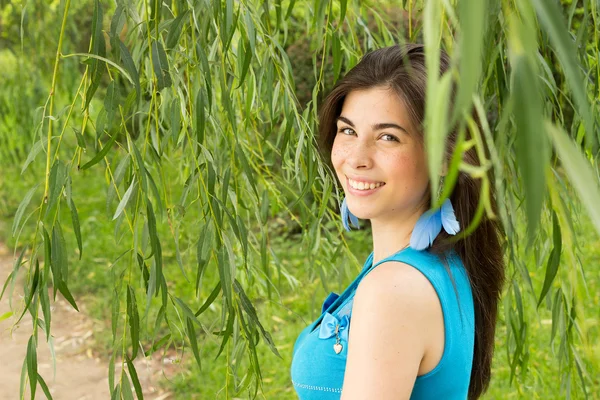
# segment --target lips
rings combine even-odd
[[[369,185],[369,189],[366,189],[363,181],[362,184],[363,189],[360,188],[361,183],[359,183],[359,188],[354,188],[350,182],[350,178],[347,178],[347,189],[349,193],[355,196],[368,196],[373,194],[380,190],[386,184],[383,182],[374,182]],[[370,185],[374,185],[373,189],[370,188]]]
[[[349,186],[356,190],[372,190],[382,186],[385,185],[385,182],[381,182],[366,180],[355,180],[348,177],[347,176],[347,181]]]

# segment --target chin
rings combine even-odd
[[[349,208],[353,215],[355,215],[358,219],[363,220],[371,219],[375,217],[376,217],[376,213],[370,212],[366,210],[358,208],[355,213],[351,208]]]

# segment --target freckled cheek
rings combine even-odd
[[[336,167],[337,167],[342,164],[347,157],[348,155],[348,149],[341,145],[336,145],[335,142],[331,152],[331,156],[332,164]]]
[[[398,179],[402,186],[407,190],[414,189],[415,185],[419,185],[424,179],[427,180],[426,175],[426,170],[422,164],[413,157],[407,154],[397,154],[393,155],[386,156],[386,167],[388,171],[388,175],[394,179]]]

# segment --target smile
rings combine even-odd
[[[383,182],[373,182],[371,183],[355,181],[349,178],[347,178],[350,187],[356,190],[365,191],[372,190],[382,186],[386,184]]]

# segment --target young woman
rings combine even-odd
[[[481,182],[460,171],[452,193],[439,209],[433,209],[423,131],[426,84],[425,53],[422,45],[402,45],[376,50],[366,55],[331,91],[320,111],[320,144],[325,160],[333,169],[346,195],[342,205],[342,224],[349,231],[348,218],[356,226],[358,218],[370,220],[374,247],[358,276],[340,296],[332,292],[323,304],[321,316],[301,332],[294,346],[291,374],[294,387],[300,399],[385,400],[390,399],[476,399],[486,390],[490,380],[497,307],[504,280],[504,267],[500,241],[503,234],[496,220],[484,219],[472,235],[452,237],[471,222],[477,208]],[[457,139],[458,132],[452,131],[447,138],[442,182]],[[464,162],[479,166],[477,154],[473,147],[463,155]],[[448,69],[449,57],[442,52],[440,66],[442,74]]]

